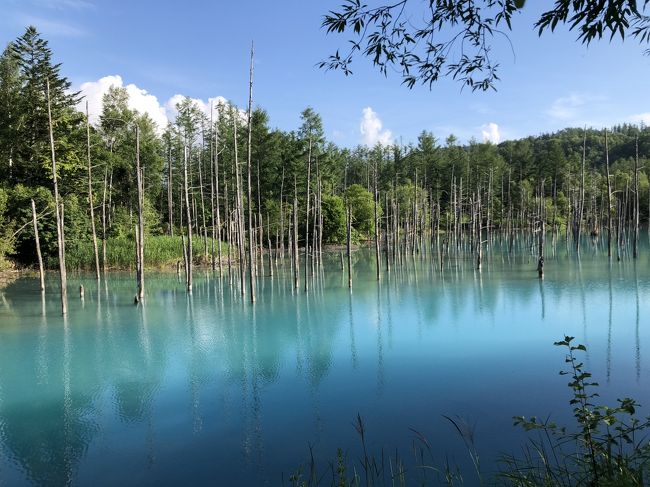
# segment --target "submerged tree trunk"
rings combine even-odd
[[[102,272],[105,273],[106,272],[107,250],[107,222],[106,205],[106,201],[108,181],[108,167],[106,167],[105,172],[102,203]]]
[[[544,279],[544,254],[545,234],[546,230],[545,225],[545,217],[544,194],[544,181],[542,180],[540,192],[539,219],[538,253],[538,262],[537,269],[539,279]]]
[[[585,184],[585,171],[586,149],[586,140],[587,132],[585,127],[583,139],[583,147],[581,169],[580,199],[579,204],[579,209],[577,217],[576,228],[576,240],[575,244],[576,248],[576,251],[579,255],[580,247],[580,241],[584,208]]]
[[[312,144],[311,135],[309,139],[307,177],[306,200],[306,210],[305,223],[306,225],[304,251],[305,256],[304,269],[304,291],[308,293],[308,277],[309,255],[309,223],[310,201],[310,188],[311,166]]]
[[[294,192],[293,215],[293,251],[294,273],[294,285],[295,289],[299,289],[299,270],[298,237],[298,209],[297,188],[296,179],[294,175]]]
[[[379,194],[378,196],[377,177],[377,161],[375,161],[374,172],[374,231],[376,266],[376,277],[377,281],[380,281],[381,275],[380,258],[380,254],[379,233],[380,229],[378,213],[378,202]]]
[[[215,184],[215,193],[216,227],[217,249],[219,272],[220,278],[223,273],[222,255],[221,232],[221,218],[219,200],[220,202],[219,183],[219,165],[218,161],[219,155],[219,150],[218,143],[219,139],[218,124],[215,129],[214,150],[214,162]],[[220,118],[219,105],[217,105],[217,121]]]
[[[60,208],[56,162],[51,106],[49,78],[46,83],[47,107],[48,112],[49,132],[52,166],[54,194],[56,213],[57,235],[57,241],[60,277],[60,287],[62,312],[63,316],[67,314],[67,277],[65,261],[65,247],[62,208]]]
[[[639,225],[639,188],[638,165],[639,160],[638,143],[638,135],[635,140],[635,152],[634,175],[634,203],[633,226],[633,258],[638,258]]]
[[[611,228],[612,224],[611,213],[611,182],[609,166],[609,158],[608,137],[607,130],[605,130],[606,169],[607,187],[607,210],[606,214],[607,222],[607,238],[608,256],[610,259],[612,255],[611,242]]]
[[[192,223],[190,205],[188,183],[188,176],[187,167],[188,163],[187,156],[188,154],[187,147],[185,144],[184,149],[183,167],[184,175],[184,189],[186,216],[186,220],[188,235],[187,247],[185,248],[186,260],[186,286],[188,294],[192,292]]]
[[[351,255],[351,236],[352,232],[351,219],[352,221],[351,213],[351,209],[348,203],[346,211],[347,222],[347,233],[346,248],[347,252],[348,272],[348,287],[352,289]]]
[[[95,262],[96,279],[100,282],[100,271],[99,256],[95,223],[92,186],[91,156],[90,147],[90,130],[88,110],[88,103],[86,100],[86,124],[87,146],[87,160],[88,182],[88,195],[90,215],[92,235],[93,246]]]
[[[251,43],[250,62],[249,85],[248,116],[248,129],[247,152],[247,195],[248,217],[248,227],[249,269],[248,267],[250,297],[251,303],[255,303],[256,298],[255,291],[255,281],[254,277],[255,271],[254,261],[255,257],[255,243],[252,212],[252,192],[251,173],[252,151],[252,107],[253,85],[253,59],[254,53],[253,46]]]
[[[137,284],[138,290],[138,299],[141,300],[144,298],[144,190],[143,171],[140,165],[140,135],[139,128],[136,124],[136,176],[138,204],[138,226],[139,234],[137,249],[138,259],[137,257],[138,267],[138,280]]]
[[[172,162],[172,158],[171,154],[172,146],[171,141],[168,150],[168,174],[167,189],[168,209],[168,213],[169,235],[173,237],[174,233],[173,214],[173,183]]]
[[[234,165],[236,184],[236,211],[237,225],[236,227],[238,239],[239,267],[240,279],[240,292],[243,297],[245,294],[245,267],[246,261],[244,252],[245,252],[244,226],[243,223],[243,204],[242,187],[239,167],[237,137],[237,123],[236,119],[237,115],[234,111],[231,115],[233,123],[234,153]]]
[[[43,291],[45,290],[44,269],[40,244],[37,221],[37,216],[34,199],[31,200],[34,232],[35,238],[35,243],[39,268],[40,290]]]

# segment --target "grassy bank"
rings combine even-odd
[[[173,266],[179,261],[183,262],[183,245],[181,236],[150,236],[145,239],[144,251],[145,259],[145,267],[158,269]],[[106,254],[106,269],[129,269],[135,267],[135,248],[133,239],[124,237],[117,237],[107,239]],[[93,243],[90,240],[66,247],[66,264],[69,270],[88,270],[94,267]],[[207,260],[205,259],[206,253],[206,246],[203,238],[193,238],[193,262],[198,263],[209,263],[212,249],[212,238],[207,239]],[[222,256],[227,257],[228,245],[222,242]],[[102,254],[101,241],[98,241],[100,260]],[[216,254],[218,245],[216,240],[214,246]]]

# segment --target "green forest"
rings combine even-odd
[[[62,65],[34,27],[28,27],[23,35],[7,45],[0,58],[0,267],[35,267],[37,260],[32,204],[33,199],[45,267],[56,268],[57,237],[53,183],[53,151],[62,209],[68,269],[93,269],[93,232],[98,242],[99,265],[105,270],[135,266],[135,238],[140,207],[143,214],[144,266],[167,267],[183,259],[186,238],[193,235],[192,262],[214,265],[217,246],[221,260],[242,258],[234,250],[247,218],[259,248],[283,250],[297,240],[299,247],[346,243],[348,207],[352,242],[361,243],[382,237],[377,228],[398,228],[446,239],[451,235],[477,227],[486,233],[531,228],[541,223],[557,234],[573,238],[616,228],[619,235],[647,218],[650,198],[648,190],[649,127],[628,124],[612,126],[608,130],[578,127],[495,144],[472,141],[463,145],[452,135],[443,140],[423,129],[417,140],[406,145],[342,148],[327,140],[320,115],[308,107],[300,114],[301,126],[289,132],[271,128],[270,115],[262,108],[238,107],[228,103],[215,105],[209,117],[187,98],[177,105],[178,118],[167,127],[158,127],[147,115],[129,109],[126,89],[114,87],[105,95],[99,123],[90,125]]]

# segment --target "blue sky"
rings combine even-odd
[[[254,102],[269,112],[271,125],[288,131],[298,127],[300,111],[310,105],[322,116],[327,138],[343,146],[380,141],[415,141],[422,129],[431,131],[441,140],[451,133],[463,140],[488,138],[495,141],[548,132],[568,126],[607,126],[623,122],[650,122],[650,99],[647,88],[650,77],[650,58],[641,54],[644,48],[633,41],[602,41],[586,47],[575,40],[576,35],[563,29],[539,38],[531,26],[549,1],[528,1],[510,36],[515,55],[505,39],[497,39],[494,52],[501,64],[498,92],[474,93],[447,79],[428,87],[404,88],[396,75],[385,78],[361,57],[354,62],[354,76],[320,70],[314,65],[344,44],[343,38],[326,34],[320,26],[323,14],[337,6],[337,1],[282,0],[273,2],[245,0],[233,1],[65,0],[0,0],[0,41],[5,43],[20,35],[27,24],[34,24],[50,42],[57,62],[63,62],[63,74],[88,94],[92,111],[98,110],[101,94],[112,82],[128,86],[136,107],[151,112],[160,123],[173,116],[172,103],[181,95],[191,96],[207,106],[209,98],[224,97],[244,108],[247,100],[248,51],[252,40],[256,45]]]

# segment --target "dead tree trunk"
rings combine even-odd
[[[221,278],[223,272],[222,259],[221,230],[221,222],[220,207],[219,203],[220,199],[219,186],[219,165],[218,161],[219,157],[218,134],[218,125],[215,127],[214,154],[215,189],[216,226],[217,246],[218,258],[219,274]],[[217,105],[217,121],[220,118],[219,105]]]
[[[216,271],[216,264],[215,245],[217,226],[216,227],[215,206],[215,177],[214,164],[215,150],[214,141],[212,137],[212,130],[214,129],[213,118],[213,105],[211,101],[210,106],[210,157],[209,161],[210,173],[210,200],[211,234],[211,268],[213,272]]]
[[[169,231],[169,235],[173,237],[174,234],[173,231],[174,226],[173,221],[173,184],[172,161],[172,145],[170,140],[168,151],[168,160],[167,158],[168,168],[167,194],[168,202],[168,215]]]
[[[586,149],[586,140],[587,132],[585,127],[583,139],[583,148],[581,168],[581,176],[580,195],[579,208],[577,217],[576,230],[576,251],[579,255],[580,247],[580,240],[584,207],[585,183],[585,171]]]
[[[309,223],[310,201],[310,186],[311,166],[312,144],[311,135],[309,139],[308,158],[307,185],[306,190],[306,212],[305,223],[306,227],[305,234],[305,242],[304,247],[305,251],[304,274],[304,291],[308,293],[308,278],[309,256]]]
[[[92,186],[91,156],[90,149],[90,129],[88,111],[88,103],[86,100],[86,124],[87,146],[87,160],[88,182],[88,196],[90,215],[92,235],[93,246],[95,262],[96,279],[100,282],[100,271],[99,256],[95,223]]]
[[[544,255],[545,233],[545,216],[544,193],[544,182],[542,179],[540,190],[539,219],[538,254],[538,263],[537,268],[538,276],[541,280],[544,278]]]
[[[251,303],[255,303],[256,298],[255,291],[255,243],[252,212],[252,190],[251,173],[252,151],[252,107],[253,85],[253,62],[254,50],[251,43],[250,62],[249,85],[248,116],[248,130],[247,153],[247,195],[248,217],[248,229],[249,269],[248,267],[250,297]]]
[[[40,289],[41,291],[45,291],[44,270],[38,230],[36,209],[34,200],[32,199],[31,201],[35,241],[37,256],[39,267]]]
[[[348,287],[352,289],[351,255],[351,236],[352,232],[351,219],[352,221],[351,210],[349,204],[347,204],[347,210],[346,214],[347,218],[347,233],[346,248],[347,252],[348,274]]]
[[[539,237],[538,248],[538,263],[537,267],[538,277],[543,280],[544,276],[544,255],[545,229],[545,222],[543,216],[540,219]]]
[[[481,210],[481,198],[480,187],[478,193],[476,204],[476,211],[475,215],[476,225],[476,269],[480,271],[483,266],[483,243],[482,238],[483,238]]]
[[[204,191],[204,187],[202,173],[202,164],[203,157],[202,157],[204,146],[204,140],[205,138],[203,134],[202,146],[199,152],[198,170],[199,182],[200,203],[201,213],[201,220],[203,232],[204,261],[205,263],[208,259],[208,247],[207,242],[208,238],[206,221],[205,214]],[[198,217],[197,219],[197,225],[198,223]]]
[[[107,251],[107,222],[106,205],[106,201],[108,180],[108,167],[106,167],[105,172],[103,192],[102,205],[102,270],[105,274],[106,271]]]
[[[285,169],[283,166],[282,171],[281,185],[280,192],[280,227],[279,234],[280,236],[279,241],[276,241],[276,262],[277,260],[277,251],[279,250],[281,253],[281,259],[284,264],[284,255],[285,251],[284,238],[284,187],[285,173]]]
[[[46,85],[47,104],[49,128],[49,133],[51,153],[54,191],[56,213],[57,233],[57,241],[60,276],[62,314],[67,315],[67,277],[65,261],[65,248],[63,222],[63,216],[59,201],[58,185],[53,127],[51,107],[49,80],[47,80]]]
[[[138,261],[139,265],[138,270],[138,280],[137,284],[138,290],[138,299],[141,300],[144,298],[144,191],[143,170],[140,164],[140,133],[139,128],[136,124],[136,175],[138,203],[138,218],[139,236],[137,249],[138,255]]]
[[[188,163],[188,152],[187,145],[184,146],[183,169],[184,173],[183,178],[186,216],[186,220],[188,235],[187,247],[185,248],[186,258],[186,286],[188,294],[192,292],[192,224],[189,195],[188,182],[188,173],[187,169]]]
[[[384,240],[386,260],[386,269],[387,273],[390,273],[390,245],[389,234],[390,230],[389,226],[388,207],[389,209],[388,200],[388,190],[385,193],[385,216],[384,214],[385,222],[385,227],[384,232],[385,230]]]
[[[243,297],[245,294],[245,280],[244,271],[246,262],[244,253],[245,249],[243,218],[243,201],[238,157],[237,134],[237,114],[232,110],[231,114],[233,125],[234,151],[234,165],[236,185],[236,210],[239,258],[240,286],[240,292]]]
[[[611,242],[611,228],[612,224],[611,213],[611,183],[609,165],[608,135],[605,129],[605,139],[606,161],[607,194],[607,236],[608,256],[610,259],[612,255]]]
[[[297,189],[297,185],[295,175],[294,178],[294,192],[293,215],[293,240],[294,284],[295,289],[299,289],[299,265],[298,242],[298,208]]]
[[[633,258],[637,259],[638,255],[639,227],[639,188],[638,165],[639,158],[638,145],[638,135],[635,141],[635,153],[634,176],[634,205],[633,226],[634,224],[633,233]]]
[[[378,172],[377,163],[375,160],[374,169],[374,231],[376,266],[376,277],[377,281],[380,281],[381,271],[380,247],[379,243],[380,239],[379,234],[380,229],[378,213],[378,197],[379,199],[378,191],[377,170]]]

